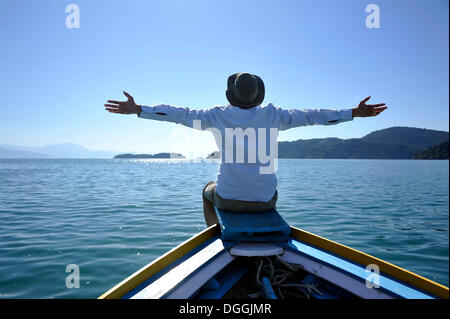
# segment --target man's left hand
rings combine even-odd
[[[353,109],[352,112],[352,116],[355,117],[367,117],[376,116],[382,112],[387,108],[385,103],[375,104],[366,104],[366,102],[372,97],[368,96],[359,103],[358,107]]]

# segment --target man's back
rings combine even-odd
[[[274,106],[270,104],[264,107],[258,106],[248,109],[244,109],[230,105],[213,109],[216,121],[216,127],[221,134],[214,134],[217,145],[221,152],[221,163],[217,177],[216,190],[221,197],[227,199],[233,199],[246,201],[267,202],[273,197],[277,187],[276,168],[278,125]]]

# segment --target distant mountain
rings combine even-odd
[[[131,158],[138,159],[167,159],[171,158],[182,159],[186,158],[182,155],[177,153],[166,153],[148,154],[132,154],[129,153],[125,154],[121,154],[114,156],[114,159],[127,159]]]
[[[449,141],[445,141],[447,142],[444,142],[417,153],[415,154],[413,159],[449,159]]]
[[[407,127],[392,127],[386,129],[375,131],[361,138],[344,139],[334,138],[315,139],[279,142],[279,158],[353,158],[382,159],[412,159],[416,154],[449,140],[449,132]],[[117,152],[100,151],[90,150],[72,143],[48,145],[41,147],[32,147],[0,144],[0,158],[112,158]],[[158,154],[119,154],[117,158],[171,158],[169,153],[160,153]],[[215,159],[220,154],[212,154]],[[185,157],[178,154],[180,159]]]
[[[17,154],[12,157],[29,158],[110,158],[118,152],[100,151],[90,150],[76,144],[70,143],[66,143],[62,144],[46,145],[41,147],[21,146],[6,144],[0,144],[0,158],[11,158],[11,154]]]
[[[300,140],[289,142],[279,142],[279,158],[345,158],[378,159],[412,159],[417,152],[442,142],[449,139],[449,132],[406,127],[393,127],[373,132],[361,138],[346,139],[332,138]]]
[[[49,158],[49,156],[42,154],[26,151],[17,150],[2,148],[4,147],[0,147],[0,158]]]

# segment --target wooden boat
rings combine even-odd
[[[261,298],[269,299],[286,298],[351,299],[356,298],[381,299],[449,299],[449,288],[387,262],[332,241],[297,228],[288,226],[275,210],[256,214],[238,214],[216,210],[220,219],[220,224],[212,226],[199,233],[142,268],[100,296],[100,299],[120,298],[143,299],[232,299]]]

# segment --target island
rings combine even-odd
[[[128,153],[124,154],[119,154],[113,157],[115,159],[183,159],[186,157],[181,154],[177,153],[167,153],[147,154],[135,154]]]
[[[220,151],[215,151],[213,152],[206,157],[206,159],[220,159],[221,157]]]

